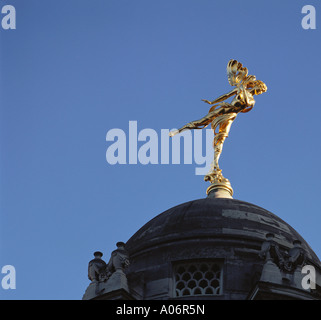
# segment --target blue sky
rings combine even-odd
[[[300,0],[269,1],[163,0],[94,0],[55,0],[1,0],[0,7],[6,4],[14,5],[17,13],[16,30],[0,30],[0,251],[0,267],[10,264],[16,267],[16,290],[0,290],[0,299],[81,299],[89,282],[87,278],[87,265],[94,251],[101,250],[107,260],[117,241],[126,241],[144,224],[158,214],[175,205],[204,197],[208,183],[195,173],[196,164],[110,165],[106,160],[106,150],[111,143],[106,141],[106,133],[113,128],[120,128],[128,135],[129,121],[137,121],[138,129],[151,128],[157,132],[181,126],[206,114],[209,108],[200,99],[212,99],[230,90],[226,75],[226,66],[229,59],[237,59],[268,86],[268,92],[257,97],[253,111],[238,116],[225,143],[220,163],[224,175],[229,178],[234,189],[234,198],[256,204],[276,214],[292,226],[305,238],[317,255],[321,257],[320,230],[321,221],[320,170],[321,157],[320,92],[321,50],[319,20],[320,2]],[[314,5],[317,13],[316,30],[304,30],[301,25],[303,5]]]

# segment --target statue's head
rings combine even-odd
[[[258,95],[263,93],[267,91],[267,87],[265,83],[259,80],[255,80],[255,77],[254,79],[249,81],[246,83],[246,87],[250,92],[253,95]]]
[[[266,84],[259,80],[258,79],[255,87],[255,94],[261,94],[267,91],[267,87]]]
[[[274,234],[272,233],[267,233],[266,235],[266,239],[269,241],[273,240],[274,238]]]
[[[301,241],[296,239],[296,240],[293,241],[294,248],[295,247],[301,247],[302,242]]]
[[[253,95],[258,95],[263,93],[267,91],[267,86],[261,81],[255,79],[257,78],[253,75],[248,75],[248,70],[245,66],[244,68],[242,64],[236,60],[233,59],[228,62],[227,69],[228,80],[230,84],[230,85],[238,87],[242,85],[243,86]]]
[[[97,252],[94,252],[94,257],[97,259],[101,259],[101,258],[103,255],[103,253],[99,251],[95,251]]]
[[[125,249],[125,243],[123,242],[117,242],[116,245],[118,249],[123,249],[121,250]]]

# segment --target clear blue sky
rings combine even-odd
[[[196,164],[141,165],[109,165],[106,160],[106,132],[115,127],[127,133],[129,120],[138,121],[138,129],[151,128],[158,132],[180,126],[205,115],[209,108],[200,99],[212,99],[230,90],[226,75],[226,65],[229,59],[237,59],[268,86],[268,92],[256,98],[255,108],[250,113],[238,115],[225,144],[220,162],[224,175],[229,178],[235,191],[234,198],[256,204],[276,214],[290,224],[305,238],[317,255],[321,257],[320,231],[321,221],[320,181],[321,177],[320,75],[321,67],[321,8],[320,1],[286,0],[281,1],[151,0],[54,0],[1,0],[0,5],[10,4],[15,6],[17,13],[17,30],[0,30],[1,71],[0,76],[0,267],[10,264],[16,267],[17,277],[15,290],[0,290],[0,299],[81,299],[88,284],[87,265],[94,251],[101,250],[107,261],[117,241],[126,241],[147,221],[169,208],[184,202],[205,197],[208,183],[194,173]],[[301,27],[302,7],[307,4],[314,5],[317,12],[317,30],[305,30]]]

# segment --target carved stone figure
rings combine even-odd
[[[88,267],[88,277],[91,281],[83,297],[84,300],[92,299],[93,298],[109,292],[116,291],[121,289],[129,292],[127,277],[124,271],[129,265],[129,256],[125,248],[125,243],[121,242],[116,243],[117,249],[112,252],[111,257],[107,265],[104,260],[100,258],[104,255],[98,251],[94,253],[95,258],[89,262]]]
[[[277,243],[272,239],[274,239],[274,235],[272,233],[268,233],[266,236],[266,240],[267,241],[263,242],[259,256],[267,261],[271,261],[280,267],[283,267],[284,263],[284,259],[279,249],[279,247]]]
[[[294,272],[297,267],[302,267],[305,262],[305,255],[304,251],[301,246],[301,242],[298,240],[293,241],[293,247],[287,252],[281,252],[277,243],[273,240],[274,236],[271,232],[266,235],[266,240],[267,241],[263,242],[259,256],[267,261],[271,261],[278,266],[280,270],[286,273],[290,273]]]
[[[296,239],[293,243],[294,246],[290,250],[288,254],[287,255],[284,267],[285,270],[290,272],[294,271],[297,267],[303,266],[303,265],[305,261],[305,254],[301,246],[301,241],[297,240]]]
[[[88,267],[88,276],[89,280],[94,281],[92,282],[102,281],[107,279],[106,268],[107,265],[105,261],[100,258],[104,255],[101,252],[97,251],[94,254],[94,259],[89,262]]]
[[[116,247],[117,245],[117,249],[112,252],[111,257],[106,268],[107,274],[111,274],[118,270],[120,271],[124,271],[129,265],[129,257],[128,253],[125,248],[125,243],[121,242],[117,242]]]

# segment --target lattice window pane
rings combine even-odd
[[[217,295],[222,294],[222,264],[217,262],[212,261],[208,260],[210,261],[194,262],[188,261],[190,262],[175,264],[174,267],[174,292],[176,297],[190,296],[203,295]]]

